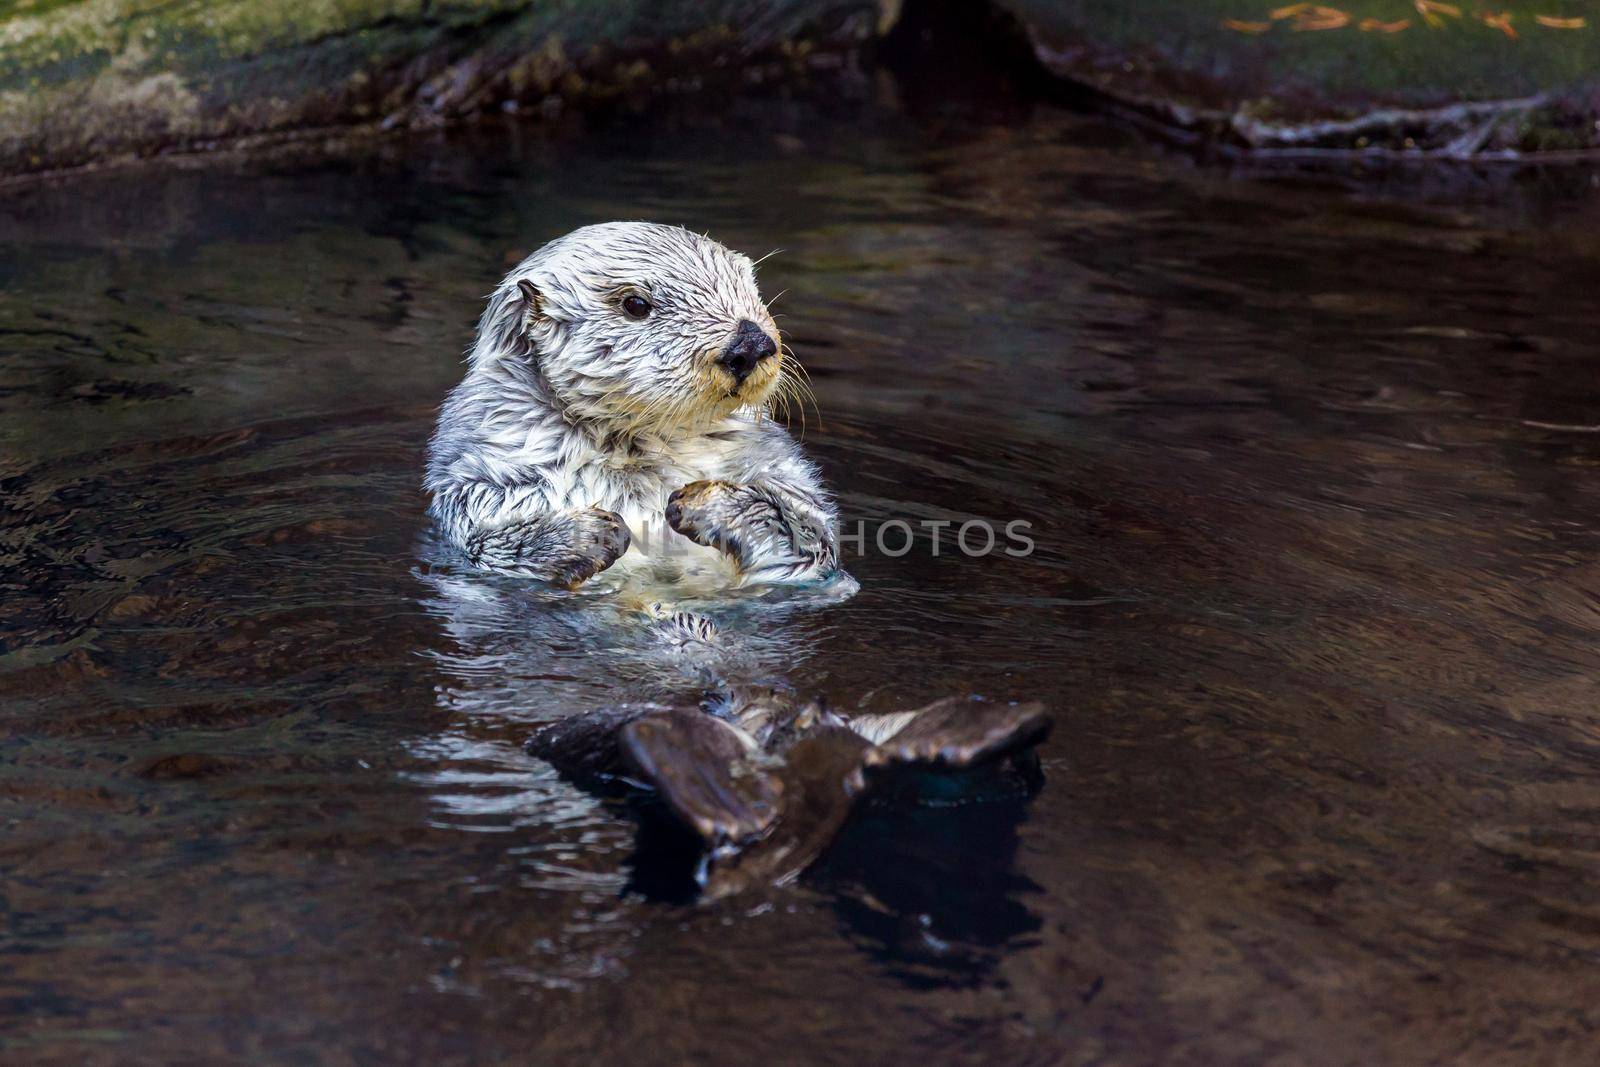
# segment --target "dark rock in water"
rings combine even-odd
[[[712,848],[738,847],[769,830],[776,819],[785,788],[778,778],[752,763],[748,738],[736,726],[696,709],[675,709],[633,720],[620,730],[620,745],[624,760],[640,780],[652,783],[673,813]]]
[[[823,853],[859,802],[878,792],[906,796],[911,779],[1004,767],[1030,793],[1040,783],[1033,749],[1049,732],[1051,722],[1040,703],[1009,705],[952,697],[912,711],[845,719],[816,703],[802,703],[778,689],[745,689],[721,696],[702,707],[649,707],[599,710],[542,727],[527,743],[527,751],[587,785],[629,780],[651,786],[675,821],[691,832],[700,862],[695,876],[705,896],[724,896],[754,885],[785,881],[800,873]]]
[[[665,709],[648,706],[608,708],[556,721],[542,728],[526,746],[530,752],[555,766],[564,774],[580,780],[590,781],[618,777],[626,772],[618,742],[622,728],[644,715],[661,712]]]
[[[867,765],[876,767],[891,764],[926,765],[934,768],[956,770],[991,762],[1022,748],[1037,744],[1049,730],[1049,721],[1039,704],[1011,705],[986,705],[954,697],[941,700],[910,714],[907,722],[883,737],[866,756]],[[900,716],[883,716],[879,719],[894,719]],[[986,709],[975,715],[974,708]]]

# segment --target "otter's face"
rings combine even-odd
[[[758,291],[752,261],[713,241],[680,228],[644,223],[614,223],[583,228],[544,247],[516,270],[502,287],[519,295],[526,340],[544,378],[573,413],[634,429],[693,427],[743,408],[763,406],[782,376],[784,360],[776,327]]]

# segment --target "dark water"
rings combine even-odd
[[[834,119],[776,106],[709,129],[629,122],[577,142],[525,142],[497,128],[348,165],[131,172],[15,194],[1,204],[0,319],[0,1055],[6,1062],[541,1063],[1591,1062],[1600,1026],[1600,310],[1600,200],[1508,183],[1429,205],[1195,171],[1091,120],[1046,112],[997,124],[869,109]],[[551,235],[613,216],[682,222],[768,260],[762,279],[817,387],[805,437],[853,519],[1028,520],[1038,549],[1024,558],[915,551],[850,559],[863,591],[843,606],[741,604],[726,616],[761,666],[848,709],[899,707],[953,691],[1048,701],[1056,723],[1037,800],[867,812],[802,882],[704,906],[656,901],[630,888],[636,826],[625,804],[576,791],[518,748],[534,723],[630,694],[629,656],[510,586],[429,571],[418,472],[434,406],[454,381],[481,299],[508,264]]]

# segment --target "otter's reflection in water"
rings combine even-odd
[[[576,593],[555,592],[523,579],[504,578],[463,567],[450,549],[429,538],[419,547],[424,566],[415,573],[427,590],[420,603],[439,623],[448,643],[421,653],[434,661],[438,676],[437,703],[450,712],[448,728],[414,743],[415,752],[439,766],[427,775],[440,822],[468,829],[510,832],[552,820],[559,823],[571,810],[594,811],[601,802],[564,781],[546,764],[523,753],[523,744],[536,727],[602,707],[693,704],[711,689],[746,684],[776,684],[810,657],[827,625],[821,610],[855,591],[849,579],[823,587],[729,593],[717,599],[671,600],[672,605],[716,622],[720,632],[714,641],[684,641],[648,616],[641,606],[667,600],[674,590],[633,580],[588,586]]]
[[[498,576],[463,567],[453,551],[430,538],[421,547],[425,566],[415,573],[430,591],[422,603],[456,647],[449,653],[428,652],[445,676],[457,681],[440,691],[440,702],[473,719],[532,726],[608,703],[691,701],[712,687],[779,681],[810,657],[826,624],[818,612],[851,596],[858,586],[846,575],[821,585],[726,591],[686,598],[681,589],[651,582],[638,572],[606,582],[604,575],[575,592],[555,591],[520,578]],[[656,604],[692,613],[717,625],[719,632],[712,641],[687,641],[652,618],[648,610]]]

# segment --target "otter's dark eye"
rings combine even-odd
[[[652,309],[651,304],[644,298],[638,295],[628,295],[622,301],[621,306],[625,314],[629,317],[636,320],[645,318]]]

